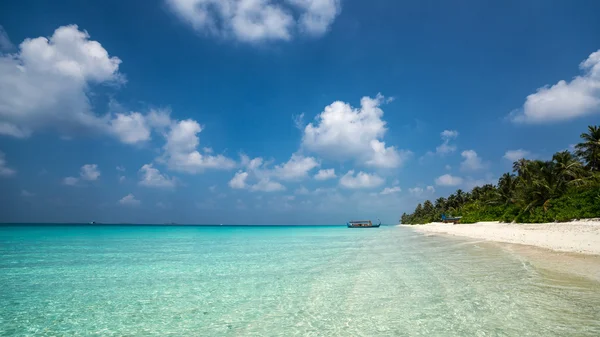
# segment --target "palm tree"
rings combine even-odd
[[[557,179],[557,188],[560,192],[564,192],[569,185],[578,184],[582,183],[586,173],[582,164],[571,152],[566,150],[564,151],[555,153],[552,158],[554,173]]]
[[[581,133],[580,138],[584,141],[575,146],[576,150],[576,155],[583,159],[586,163],[586,168],[592,171],[600,171],[600,126],[588,126],[588,133]]]
[[[441,211],[445,210],[446,206],[446,199],[442,197],[441,197],[437,199],[436,198],[434,206],[436,210]]]
[[[509,173],[504,173],[500,178],[498,182],[498,187],[496,193],[496,198],[499,203],[504,204],[508,204],[514,202],[514,196],[516,184],[516,176]]]
[[[464,204],[466,200],[466,196],[464,192],[460,189],[459,188],[456,192],[456,200],[459,206],[459,207],[463,205]]]

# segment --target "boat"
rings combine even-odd
[[[353,220],[355,221],[351,221],[347,222],[347,227],[350,228],[376,228],[380,227],[381,224],[380,220],[378,224],[374,224],[369,220]]]

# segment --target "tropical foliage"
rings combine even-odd
[[[501,176],[496,185],[489,184],[473,188],[471,192],[465,192],[460,189],[446,198],[437,198],[434,203],[428,200],[418,205],[412,214],[403,214],[400,221],[404,224],[421,224],[440,220],[442,215],[462,216],[461,222],[470,223],[479,221],[534,222],[568,221],[574,219],[600,217],[600,126],[588,126],[588,132],[581,134],[582,142],[575,146],[575,154],[568,151],[556,152],[549,161],[520,159],[513,163],[513,173],[506,173]]]

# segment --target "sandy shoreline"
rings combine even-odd
[[[521,224],[512,224],[493,222],[483,222],[472,224],[455,224],[433,223],[425,225],[405,226],[422,233],[429,234],[445,234],[499,242],[527,245],[549,249],[554,251],[596,255],[600,255],[600,221],[575,221],[567,223]]]

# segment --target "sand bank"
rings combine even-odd
[[[419,232],[430,234],[445,234],[499,242],[528,245],[539,247],[561,252],[600,255],[600,220],[595,221],[576,221],[565,223],[521,224],[510,224],[494,222],[483,222],[472,224],[454,224],[435,223],[413,226],[407,226]]]

